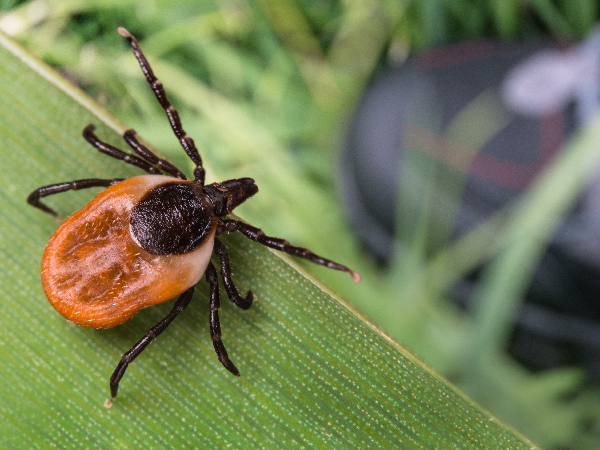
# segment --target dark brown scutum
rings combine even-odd
[[[212,206],[209,200],[198,185],[192,182],[173,182],[159,185],[148,192],[133,208],[130,221],[132,234],[142,248],[152,254],[161,255],[184,254],[194,250],[203,243],[211,229],[215,219]]]

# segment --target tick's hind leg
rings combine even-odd
[[[253,295],[251,291],[248,291],[246,297],[244,298],[240,296],[235,286],[231,277],[231,270],[228,255],[225,246],[217,239],[214,240],[214,251],[218,254],[220,261],[220,266],[221,274],[226,291],[230,300],[239,307],[245,310],[249,309],[253,302]]]
[[[160,322],[148,331],[149,332],[128,351],[123,355],[121,360],[115,369],[110,379],[110,387],[112,399],[116,397],[118,392],[119,383],[123,376],[128,366],[136,357],[140,355],[145,348],[169,326],[172,322],[188,305],[191,301],[195,286],[192,286],[179,297],[170,313]]]
[[[354,271],[343,265],[324,258],[315,254],[306,248],[293,246],[285,239],[278,238],[265,235],[260,229],[252,226],[240,221],[232,220],[219,220],[219,227],[221,231],[239,231],[250,239],[263,245],[289,254],[295,256],[300,257],[312,262],[326,267],[332,269],[349,273],[354,281],[359,283],[361,276],[358,272]]]
[[[126,153],[115,147],[99,139],[93,132],[95,125],[91,124],[84,128],[83,137],[95,148],[102,153],[140,168],[150,174],[161,174],[160,170],[156,168],[149,162],[137,156]]]
[[[236,376],[240,376],[239,371],[229,358],[221,338],[220,320],[218,313],[220,306],[218,281],[217,272],[213,264],[209,262],[206,272],[206,278],[210,287],[210,313],[209,317],[210,327],[210,332],[216,354],[217,354],[219,360],[226,369]]]
[[[132,129],[127,129],[123,135],[124,139],[131,148],[142,158],[158,169],[162,170],[172,176],[183,180],[187,179],[183,173],[174,165],[167,161],[158,157],[146,147],[139,142],[136,137],[136,132]]]
[[[41,198],[60,193],[71,190],[77,190],[95,187],[109,187],[124,180],[122,179],[83,179],[67,182],[59,183],[41,187],[35,190],[28,196],[27,201],[29,204],[41,210],[54,216],[58,214],[52,209],[40,202]]]

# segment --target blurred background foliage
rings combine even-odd
[[[255,177],[261,193],[235,212],[272,235],[281,235],[361,271],[363,283],[351,286],[346,278],[311,267],[320,277],[483,406],[548,448],[595,449],[600,443],[600,392],[579,367],[560,368],[538,373],[529,372],[505,354],[512,316],[524,291],[529,271],[552,230],[547,228],[534,244],[511,254],[520,223],[567,209],[579,193],[577,183],[562,183],[573,188],[548,212],[543,210],[543,180],[525,195],[525,203],[506,211],[505,232],[494,245],[487,245],[489,235],[472,235],[432,256],[425,253],[427,226],[415,231],[412,242],[383,267],[361,247],[348,224],[335,185],[340,144],[350,116],[368,81],[384,67],[401,63],[413,52],[441,44],[485,36],[509,40],[545,36],[575,41],[585,36],[598,19],[599,8],[596,0],[425,0],[421,1],[321,0],[68,0],[0,1],[0,26],[84,89],[178,165],[190,165],[178,147],[159,108],[117,30],[121,25],[137,36],[181,115],[187,132],[194,137],[209,169],[209,181],[246,176]],[[448,300],[447,287],[487,258],[495,262],[488,267],[480,296],[489,300],[475,315],[467,315]],[[554,175],[569,178],[571,172],[553,166]]]

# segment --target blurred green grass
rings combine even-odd
[[[345,263],[363,273],[364,281],[358,286],[316,267],[310,270],[439,370],[448,375],[478,401],[539,442],[550,447],[595,448],[600,436],[600,411],[597,388],[585,386],[583,375],[578,369],[563,369],[532,376],[504,355],[510,315],[517,306],[529,273],[521,267],[531,267],[545,244],[555,218],[574,201],[587,172],[570,168],[569,162],[558,162],[546,176],[557,176],[565,195],[550,204],[544,196],[544,180],[517,205],[506,209],[464,239],[429,259],[424,253],[422,241],[428,238],[424,227],[416,232],[412,244],[385,270],[375,264],[354,239],[333,188],[337,146],[348,116],[369,78],[388,62],[398,63],[412,50],[465,38],[495,35],[507,39],[548,34],[569,40],[585,36],[599,16],[597,2],[586,0],[552,2],[548,0],[471,2],[467,0],[411,2],[268,1],[156,2],[94,0],[85,2],[37,1],[2,4],[0,27],[13,31],[33,52],[58,67],[178,165],[188,164],[171,136],[163,116],[115,29],[123,25],[138,37],[182,115],[187,132],[194,137],[211,170],[209,180],[248,176],[256,179],[261,193],[235,212],[249,222]],[[445,288],[484,259],[493,259],[481,292],[481,309],[474,318],[465,317],[446,300]],[[597,125],[570,152],[594,159],[589,142],[596,138]],[[539,231],[528,228],[538,220],[545,226]]]

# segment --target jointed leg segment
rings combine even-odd
[[[240,296],[231,278],[231,270],[228,255],[225,246],[217,239],[214,240],[214,250],[219,256],[221,274],[226,291],[230,300],[239,307],[245,310],[249,309],[253,302],[253,295],[251,291],[248,291],[246,297],[244,298]]]
[[[119,384],[128,366],[135,358],[141,354],[144,349],[170,325],[173,321],[188,305],[191,301],[195,286],[193,286],[180,295],[171,312],[160,322],[148,331],[148,333],[129,350],[124,355],[112,374],[110,381],[111,396],[114,398],[117,396]]]
[[[96,149],[102,153],[140,168],[150,174],[162,174],[161,170],[177,178],[184,180],[186,179],[185,175],[175,166],[167,161],[159,158],[136,139],[134,130],[128,130],[123,134],[124,139],[128,144],[140,157],[126,153],[115,147],[99,139],[93,131],[95,127],[91,123],[83,130],[83,137]],[[125,179],[83,179],[60,183],[41,187],[32,192],[27,198],[27,202],[31,205],[38,208],[47,213],[57,217],[57,212],[40,202],[41,198],[71,190],[77,190],[95,187],[109,187]]]
[[[136,132],[132,129],[129,129],[124,132],[123,138],[132,149],[142,158],[158,169],[168,173],[174,177],[184,180],[187,179],[183,173],[174,165],[167,161],[158,157],[146,147],[139,142],[135,136]]]
[[[113,399],[117,396],[119,384],[129,364],[138,356],[142,353],[144,349],[170,325],[173,321],[188,305],[191,301],[195,285],[180,295],[171,312],[160,322],[148,331],[148,333],[141,339],[128,351],[123,355],[121,360],[115,369],[110,380],[110,385],[111,395]],[[209,315],[210,327],[210,332],[216,354],[219,360],[226,369],[236,376],[240,376],[239,371],[229,358],[221,338],[221,333],[219,316],[218,312],[220,307],[218,277],[217,272],[213,264],[209,263],[206,272],[206,278],[210,287],[210,311]]]
[[[59,183],[41,187],[35,190],[28,196],[27,201],[29,204],[40,209],[45,212],[57,217],[57,213],[52,209],[40,202],[41,198],[71,190],[77,190],[95,187],[108,187],[124,180],[122,179],[83,179],[67,182]]]
[[[312,252],[307,248],[292,246],[287,240],[266,235],[260,229],[236,220],[227,220],[221,219],[218,226],[217,235],[227,230],[228,232],[239,231],[250,239],[263,245],[289,254],[295,256],[300,257],[312,262],[326,267],[332,269],[349,273],[355,282],[360,281],[361,277],[359,273],[354,271],[343,265],[317,255]]]
[[[91,123],[83,130],[83,137],[95,148],[102,153],[140,168],[150,174],[161,174],[160,170],[144,159],[138,157],[124,152],[117,148],[99,139],[93,132],[95,126]]]
[[[219,360],[226,369],[236,376],[241,376],[239,371],[229,358],[221,338],[220,322],[218,312],[220,307],[219,290],[217,272],[213,264],[210,261],[206,271],[206,278],[209,284],[210,290],[210,300],[209,304],[210,308],[210,315],[209,319],[210,323],[210,332],[214,348]]]
[[[136,39],[128,31],[123,28],[119,28],[117,32],[129,40],[134,54],[138,61],[147,81],[168,118],[172,129],[179,141],[182,147],[196,166],[194,172],[195,180],[203,186],[205,181],[205,172],[202,165],[202,159],[196,147],[193,139],[189,137],[183,128],[181,122],[178,112],[172,105],[168,99],[161,82],[156,77],[150,65],[142,51]]]

